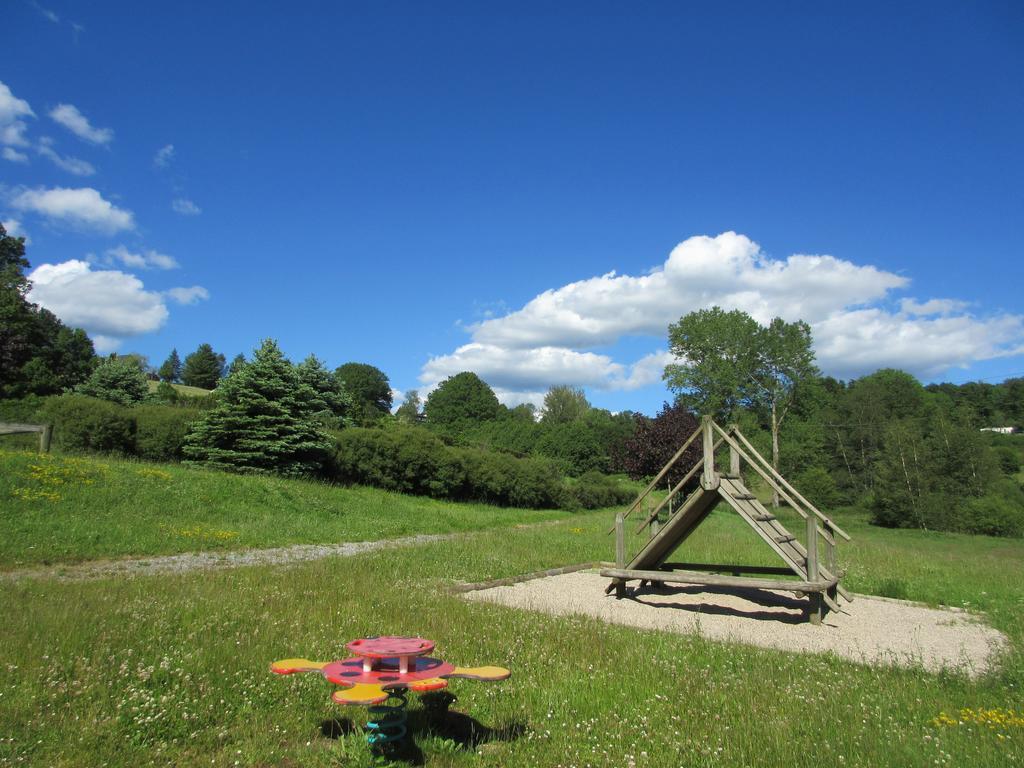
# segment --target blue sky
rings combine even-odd
[[[381,367],[398,391],[421,390],[460,370],[476,370],[510,404],[539,397],[552,384],[582,385],[597,406],[653,412],[668,395],[660,381],[668,323],[691,310],[715,304],[811,322],[822,369],[847,379],[887,365],[905,368],[927,380],[995,379],[1024,372],[1021,245],[1024,228],[1024,7],[1018,3],[806,4],[648,4],[305,3],[209,3],[149,4],[4,0],[5,41],[0,56],[0,219],[29,237],[35,300],[89,331],[104,351],[141,352],[157,365],[174,346],[184,355],[204,341],[231,357],[271,335],[296,361],[314,352],[332,367],[354,359]]]

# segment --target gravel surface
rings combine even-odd
[[[983,623],[978,616],[956,609],[935,609],[907,602],[857,595],[852,603],[842,603],[846,613],[829,612],[820,627],[809,624],[803,613],[807,599],[794,597],[792,593],[757,590],[723,590],[699,587],[674,587],[638,592],[633,588],[623,600],[604,594],[610,580],[593,572],[583,571],[465,593],[465,598],[558,615],[573,614],[591,616],[612,623],[706,637],[790,651],[814,653],[830,652],[853,661],[877,665],[920,666],[931,672],[950,668],[974,678],[990,670],[1008,644],[1007,637]]]
[[[253,565],[283,565],[327,558],[351,556],[386,548],[417,545],[464,537],[472,534],[454,533],[450,534],[423,534],[393,539],[365,542],[354,542],[324,545],[294,545],[285,547],[221,552],[202,552],[153,557],[90,561],[78,564],[30,568],[0,573],[0,582],[8,582],[31,578],[44,578],[60,580],[79,580],[111,577],[176,573],[203,570],[225,569]]]

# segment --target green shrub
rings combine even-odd
[[[839,500],[839,493],[835,480],[828,471],[820,467],[809,467],[795,476],[793,485],[804,497],[819,509],[826,509],[835,505]]]
[[[389,429],[353,428],[342,431],[336,435],[332,473],[338,480],[364,484],[399,492],[446,498],[459,497],[464,482],[465,471],[458,459],[438,438],[422,429],[402,427]]]
[[[1009,479],[1003,479],[993,484],[989,493],[979,498],[969,500],[964,506],[962,514],[962,528],[965,532],[998,536],[1019,537],[1024,535],[1024,492],[1017,483]]]
[[[199,410],[163,405],[142,405],[131,410],[136,425],[134,451],[138,457],[152,461],[180,461],[183,455],[182,450],[185,438],[192,423],[200,417]]]
[[[550,462],[540,459],[521,459],[505,454],[480,449],[449,446],[429,431],[416,427],[394,426],[387,429],[353,428],[334,434],[335,448],[331,471],[335,480],[369,485],[399,492],[459,500],[472,500],[507,506],[531,508],[552,508],[560,506],[565,498],[559,471]]]
[[[578,481],[567,489],[573,506],[586,509],[594,509],[622,505],[632,502],[636,495],[632,489],[623,486],[610,477],[597,472],[588,472],[581,476]]]
[[[40,414],[43,421],[54,425],[54,445],[65,451],[130,454],[134,447],[135,423],[130,410],[117,404],[83,395],[68,394],[48,400]]]
[[[1021,471],[1022,464],[1021,455],[1015,448],[1005,445],[1000,445],[992,449],[993,453],[997,459],[997,463],[1002,473],[1008,475],[1013,475]]]

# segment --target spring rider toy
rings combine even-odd
[[[427,692],[447,688],[449,678],[464,678],[487,681],[506,680],[511,674],[509,670],[494,666],[462,668],[442,660],[426,656],[434,649],[434,643],[422,637],[380,636],[354,640],[346,644],[346,649],[355,655],[349,658],[327,662],[318,662],[300,658],[284,659],[270,664],[271,672],[284,675],[300,672],[319,672],[327,681],[343,687],[333,692],[331,699],[338,704],[368,706],[371,719],[367,724],[367,740],[371,745],[392,743],[403,738],[407,733],[406,721],[407,691]]]

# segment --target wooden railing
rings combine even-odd
[[[41,452],[49,452],[52,438],[52,425],[42,425],[0,422],[0,435],[8,434],[39,433],[39,448]]]

